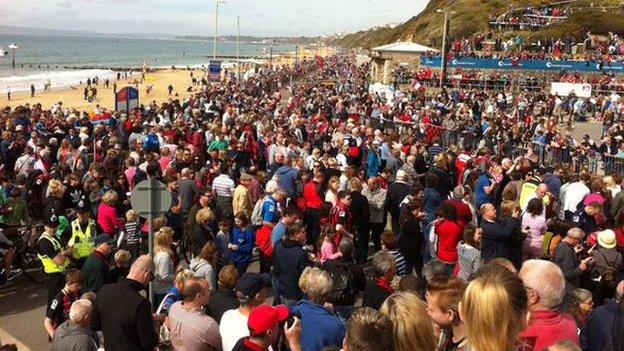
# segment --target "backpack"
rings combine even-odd
[[[255,226],[261,226],[263,222],[262,212],[263,206],[264,203],[267,198],[267,196],[263,196],[255,203],[251,216],[251,224]]]
[[[602,282],[608,286],[616,286],[618,281],[619,269],[619,268],[616,264],[617,260],[613,260],[613,262],[608,261],[605,256],[606,263],[607,261],[607,266],[602,276],[601,275],[602,281]]]
[[[335,304],[341,306],[349,305],[353,304],[357,296],[357,289],[353,273],[350,265],[338,262],[330,262],[330,264],[326,264],[324,268],[328,272],[332,279],[333,285],[332,291],[330,294],[330,301]]]

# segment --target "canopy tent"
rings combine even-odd
[[[420,44],[409,42],[397,42],[373,48],[372,51],[380,53],[393,53],[418,54],[430,52],[439,52],[439,50],[425,46]]]

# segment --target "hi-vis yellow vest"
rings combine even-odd
[[[91,219],[89,219],[86,231],[84,233],[81,228],[79,220],[75,219],[71,224],[72,228],[72,236],[68,243],[68,246],[73,246],[74,248],[73,256],[75,259],[79,259],[88,257],[93,251],[94,247],[91,241],[91,236],[95,227],[95,222]]]
[[[49,274],[56,273],[64,273],[67,269],[70,263],[70,259],[66,259],[62,265],[58,265],[54,262],[53,257],[49,257],[45,255],[38,254],[38,258],[40,259],[42,263],[44,268],[44,272]],[[43,233],[38,240],[48,240],[53,245],[54,249],[60,252],[63,248],[60,242],[55,238],[49,236]]]

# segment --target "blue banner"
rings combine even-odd
[[[624,74],[624,64],[617,62],[600,64],[596,62],[574,61],[556,61],[534,60],[523,60],[515,62],[509,59],[505,59],[501,60],[497,59],[477,58],[454,58],[448,61],[447,68],[480,69],[507,70],[542,71],[560,71],[564,70],[570,72],[583,72],[596,73],[611,72],[617,74]],[[436,57],[432,58],[426,57],[421,58],[421,65],[426,67],[439,68],[441,65],[441,57]]]
[[[209,65],[209,80],[215,82],[220,81],[221,73],[221,61],[219,60],[210,60]]]

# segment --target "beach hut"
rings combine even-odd
[[[399,63],[411,65],[411,64],[418,65],[420,62],[420,57],[424,54],[435,52],[439,52],[439,50],[416,43],[410,42],[397,42],[376,47],[371,49],[370,56],[372,60],[371,71],[371,76],[375,82],[381,82],[384,84],[388,84],[390,80],[390,73],[394,67],[398,66]]]

